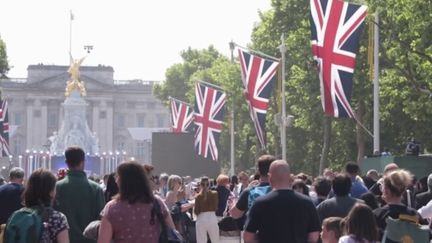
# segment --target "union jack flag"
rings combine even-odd
[[[358,48],[360,36],[363,28],[363,23],[367,14],[367,7],[348,3],[338,0],[310,0],[311,8],[311,38],[313,57],[318,66],[321,91],[321,100],[324,111],[327,115],[335,117],[346,117],[355,118],[355,115],[350,104],[352,88],[352,79],[356,61],[355,59]]]
[[[206,158],[210,158],[216,162],[218,159],[218,144],[219,138],[222,128],[224,112],[224,105],[226,101],[226,94],[223,92],[202,84],[204,83],[197,82],[195,88],[196,99],[195,100],[194,114],[195,129],[194,144],[197,154]]]
[[[194,119],[194,116],[192,107],[188,104],[179,100],[170,97],[171,116],[172,126],[172,132],[176,133],[180,133],[189,132],[191,127],[193,127],[191,125]]]
[[[1,157],[3,157],[11,155],[11,153],[9,147],[9,133],[8,112],[8,104],[7,100],[0,100],[0,143]]]
[[[245,90],[245,95],[249,110],[250,115],[255,127],[256,133],[262,148],[265,148],[266,144],[266,134],[265,129],[266,115],[273,86],[277,77],[276,73],[278,68],[279,62],[259,57],[242,50],[238,48],[243,83]]]

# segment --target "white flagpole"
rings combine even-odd
[[[379,43],[379,25],[378,27],[379,20],[378,11],[375,12],[374,31],[374,89],[373,93],[374,99],[374,105],[373,118],[374,116],[373,125],[373,153],[380,152],[380,128],[379,97]]]
[[[285,93],[285,63],[286,59],[285,55],[286,51],[286,47],[284,41],[284,36],[282,33],[281,40],[281,44],[279,47],[281,54],[282,57],[280,65],[282,65],[282,72],[281,91],[281,104],[282,104],[280,132],[281,141],[282,155],[282,159],[286,161],[286,125],[287,121],[286,114]]]
[[[236,46],[242,49],[247,50],[252,54],[261,56],[261,57],[269,59],[273,61],[280,62],[278,61],[282,61],[280,59],[266,54],[262,52],[250,49],[239,45],[235,43],[234,44],[233,42],[234,46]]]
[[[216,89],[220,91],[223,91],[224,93],[224,89],[221,87],[211,83],[200,80],[196,82],[201,83],[212,88]]]
[[[235,106],[234,97],[236,96],[233,96],[232,99],[231,114],[230,112],[231,117],[230,132],[230,174],[231,176],[235,175],[235,138],[234,121],[235,115],[234,110]],[[234,56],[233,52],[234,52],[235,45],[233,41],[232,40],[229,44],[231,52],[231,62],[234,63]]]
[[[70,11],[70,31],[69,46],[69,52],[71,56],[72,54],[72,49],[71,51],[72,47],[72,23],[74,19],[74,16],[71,9]],[[69,61],[72,62],[72,60]]]
[[[173,100],[177,102],[185,104],[189,106],[192,106],[192,104],[186,102],[172,97],[170,95],[168,98],[169,100]]]

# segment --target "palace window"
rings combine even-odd
[[[48,115],[47,124],[48,128],[57,128],[58,122],[58,117],[56,113],[54,112],[49,112]]]
[[[41,116],[41,110],[34,110],[33,112],[33,116],[36,118],[40,118]]]
[[[122,128],[126,127],[125,126],[125,118],[124,114],[120,114],[122,113],[118,114],[117,114],[116,118],[117,117],[116,121],[117,119],[117,127]]]
[[[14,117],[13,124],[18,126],[22,125],[22,113],[20,113],[16,112],[15,114],[14,112]]]
[[[107,112],[105,111],[100,111],[99,114],[99,119],[106,119],[107,115]]]
[[[145,127],[145,114],[137,114],[137,127]]]

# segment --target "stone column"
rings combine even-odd
[[[32,149],[32,148],[34,145],[33,136],[34,138],[34,132],[33,109],[34,99],[27,99],[25,100],[26,112],[26,132],[27,136],[26,143],[26,148],[24,149]]]
[[[114,105],[112,100],[108,100],[106,103],[106,109],[107,113],[106,122],[106,128],[107,142],[107,146],[109,150],[114,152],[114,142],[113,138],[114,122],[113,124],[114,118],[113,114],[114,112]]]
[[[43,100],[39,100],[40,105],[41,109],[40,125],[42,125],[37,129],[40,129],[40,133],[38,139],[38,149],[42,149],[45,151],[47,148],[43,146],[47,144],[48,136],[47,128],[48,124],[48,103],[46,99]]]

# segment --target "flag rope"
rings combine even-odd
[[[355,117],[353,117],[357,124],[362,128],[373,138],[374,136],[371,131],[368,130],[357,118],[358,117],[353,116]]]

